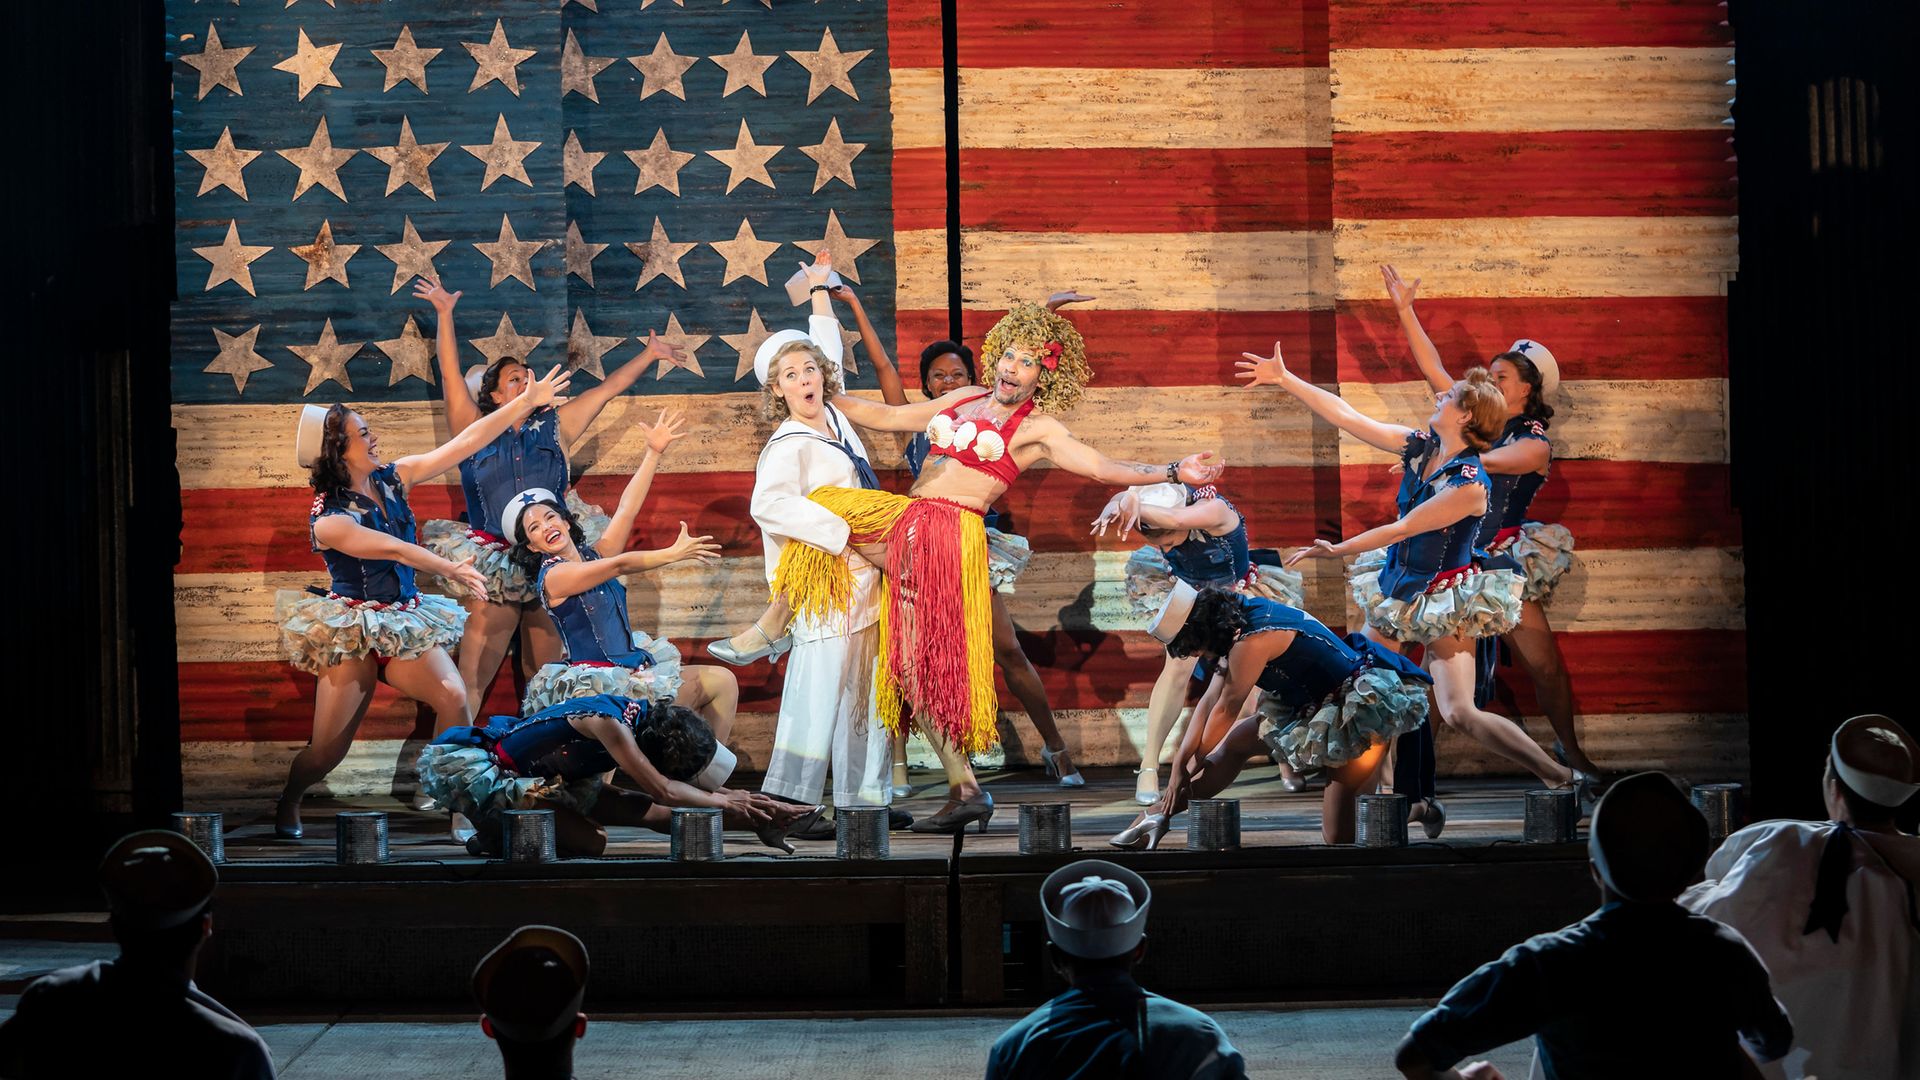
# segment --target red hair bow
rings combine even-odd
[[[1047,370],[1052,371],[1056,370],[1063,352],[1063,346],[1057,341],[1048,341],[1041,350],[1041,363]]]

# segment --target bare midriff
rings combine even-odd
[[[928,459],[918,479],[910,490],[911,496],[937,498],[960,504],[984,512],[1006,491],[1007,486],[994,477],[967,467],[950,458],[934,457]]]

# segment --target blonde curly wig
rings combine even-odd
[[[1072,323],[1041,305],[1031,302],[1016,304],[987,334],[983,342],[979,375],[984,385],[991,385],[993,371],[1006,350],[1015,346],[1041,351],[1049,341],[1058,342],[1062,348],[1057,367],[1051,371],[1043,369],[1034,395],[1035,407],[1050,413],[1065,412],[1077,404],[1094,375],[1086,360],[1084,340]]]
[[[809,341],[796,341],[780,350],[769,363],[769,377],[763,387],[762,418],[777,424],[790,417],[790,409],[777,387],[777,379],[782,359],[796,352],[803,352],[812,356],[820,367],[823,375],[822,401],[828,401],[844,392],[838,366],[828,359],[818,346]]]

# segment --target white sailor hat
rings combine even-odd
[[[490,364],[482,363],[471,367],[464,373],[464,381],[471,395],[477,399],[480,394],[485,377],[490,367]]]
[[[558,927],[532,925],[519,928],[478,963],[470,980],[474,995],[495,1030],[515,1041],[537,1043],[552,1039],[572,1024],[579,1013],[591,967],[586,950],[580,939]]]
[[[549,489],[536,487],[524,490],[512,498],[501,511],[499,520],[500,528],[499,535],[510,544],[520,544],[519,526],[521,517],[528,508],[542,502],[550,502],[561,506],[561,500]]]
[[[737,758],[727,747],[716,740],[714,755],[707,767],[692,779],[694,786],[709,792],[716,791],[723,787],[737,765]]]
[[[804,268],[795,272],[785,283],[786,290],[793,306],[800,306],[809,302],[811,291]],[[842,286],[843,281],[837,271],[830,271],[826,283],[830,288]]]
[[[1171,643],[1184,627],[1197,597],[1197,591],[1186,582],[1176,579],[1163,607],[1146,629],[1149,634],[1164,645]]]
[[[97,878],[108,896],[114,919],[124,926],[155,930],[181,925],[204,910],[218,882],[218,872],[209,858],[188,837],[172,831],[150,830],[132,833],[116,843],[102,860]]]
[[[1903,806],[1920,788],[1920,745],[1899,725],[1886,716],[1871,714],[1850,718],[1835,731],[1830,747],[1835,775],[1848,788],[1876,805],[1893,808]]]
[[[319,457],[323,443],[325,422],[330,409],[325,406],[310,404],[303,406],[297,423],[296,444],[296,459],[300,468],[311,468]]]
[[[1533,364],[1541,377],[1541,389],[1543,397],[1552,395],[1560,383],[1560,374],[1556,359],[1550,350],[1536,341],[1523,338],[1515,341],[1507,351],[1523,354]]]
[[[770,376],[770,365],[778,354],[787,347],[796,343],[815,344],[806,332],[794,329],[787,329],[776,332],[763,341],[756,352],[754,366],[756,376],[761,385],[765,386]]]
[[[1086,959],[1105,959],[1131,952],[1144,937],[1152,894],[1143,878],[1132,871],[1105,860],[1091,859],[1075,862],[1052,873],[1041,886],[1040,902],[1050,941],[1064,953]]]
[[[1706,819],[1665,773],[1651,771],[1631,775],[1615,782],[1593,810],[1589,835],[1589,856],[1598,874],[1612,892],[1626,899],[1644,902],[1670,901],[1698,877],[1709,855],[1710,841]]]

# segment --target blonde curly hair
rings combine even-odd
[[[1036,407],[1050,413],[1065,412],[1077,404],[1094,375],[1087,363],[1084,340],[1071,322],[1039,304],[1025,302],[1016,305],[988,332],[982,343],[980,375],[983,385],[991,385],[990,373],[1008,348],[1015,346],[1040,351],[1055,341],[1061,346],[1059,359],[1055,370],[1043,369],[1034,395]]]
[[[803,352],[813,357],[821,369],[823,377],[822,399],[828,401],[844,392],[838,366],[829,359],[819,347],[810,341],[796,341],[780,349],[768,364],[768,381],[763,385],[762,418],[777,424],[789,418],[790,412],[786,401],[777,388],[777,378],[782,358],[796,352]]]
[[[1475,367],[1468,370],[1452,387],[1455,405],[1467,414],[1468,422],[1463,430],[1463,437],[1469,448],[1478,453],[1485,453],[1499,437],[1506,423],[1506,404],[1504,396],[1486,367]]]

